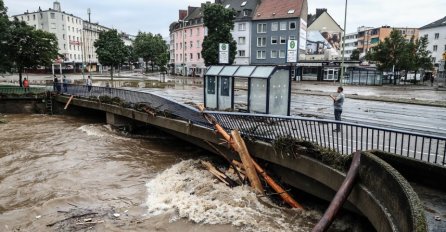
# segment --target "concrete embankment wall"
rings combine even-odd
[[[40,114],[45,113],[46,107],[45,109],[45,104],[44,99],[38,98],[3,98],[1,99],[0,100],[0,113],[11,114]]]
[[[446,184],[438,184],[441,183],[445,183],[446,177],[446,168],[426,162],[425,162],[408,157],[400,156],[390,153],[374,150],[370,152],[377,156],[391,165],[401,173],[404,177],[410,181],[416,182],[437,189],[441,190],[446,191]]]
[[[404,178],[391,166],[376,156],[367,152],[363,152],[359,179],[348,199],[347,208],[360,213],[367,217],[377,231],[427,231],[425,219],[418,197]],[[257,141],[247,141],[247,145],[251,153],[257,158],[270,163],[268,170],[273,171],[285,182],[295,187],[327,201],[331,200],[345,178],[345,171],[351,161],[345,157],[332,163],[330,160],[334,153],[308,143],[302,143],[298,151],[298,156],[284,156],[281,152],[276,150],[269,144]],[[157,127],[204,148],[210,150],[202,141],[208,141],[218,145],[221,141],[212,130],[180,120],[158,116],[153,116],[147,113],[117,106],[79,99],[74,99],[69,108],[66,112],[82,111],[82,107],[104,112],[108,123],[118,125],[137,123],[143,123]],[[69,99],[63,96],[59,96],[55,98],[63,105]],[[228,149],[220,147],[229,154]]]

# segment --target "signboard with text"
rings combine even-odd
[[[219,46],[219,64],[228,64],[229,62],[229,44],[225,43],[220,43]]]
[[[289,63],[296,63],[297,61],[298,55],[298,51],[297,40],[288,40],[287,47],[287,57],[286,62]]]

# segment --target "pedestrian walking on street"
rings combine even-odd
[[[26,77],[25,79],[24,77],[23,85],[25,93],[28,91],[29,93],[29,82]]]
[[[90,77],[89,75],[86,81],[86,85],[87,85],[88,92],[91,92],[92,86],[92,81]]]
[[[329,96],[333,99],[334,107],[334,112],[335,120],[337,121],[341,121],[341,117],[343,105],[345,97],[343,92],[343,88],[342,87],[338,87],[337,91],[338,95],[336,97],[331,95]],[[340,132],[341,130],[341,126],[340,124],[336,124],[336,130],[335,128],[334,132]]]

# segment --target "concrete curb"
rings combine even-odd
[[[425,106],[442,107],[446,107],[446,102],[432,101],[431,102],[423,100],[415,100],[399,99],[395,99],[384,97],[372,97],[368,96],[350,95],[346,95],[347,98],[359,100],[374,101],[396,103],[408,104]],[[301,90],[295,91],[295,90],[291,92],[294,94],[300,94],[318,96],[328,96],[331,94],[329,93],[321,92],[317,92]]]

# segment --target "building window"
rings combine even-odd
[[[193,43],[194,42],[190,41],[190,48],[193,48]]]
[[[278,22],[272,22],[271,25],[271,31],[278,31]]]
[[[246,29],[246,23],[239,23],[238,26],[238,30],[241,31],[245,31]]]
[[[257,51],[257,55],[256,58],[259,59],[266,59],[266,51]]]
[[[55,13],[50,13],[50,15],[51,19],[55,19]]]
[[[286,30],[287,28],[287,22],[280,22],[280,30]]]
[[[286,42],[286,37],[284,36],[280,36],[280,44],[285,44]]]
[[[277,44],[278,40],[278,37],[276,36],[272,36],[271,39],[271,44]]]
[[[437,45],[433,45],[433,51],[437,51],[438,47]]]
[[[36,15],[33,15],[33,20],[36,20]]]
[[[192,28],[191,30],[190,28],[190,36],[192,36],[193,32]]]
[[[257,47],[266,47],[266,37],[258,37],[257,40]]]
[[[296,36],[289,36],[289,40],[296,40]]]
[[[266,33],[267,28],[266,23],[259,23],[261,24],[257,24],[257,33]]]
[[[271,58],[277,58],[277,50],[272,50],[271,53]]]
[[[244,37],[239,37],[238,40],[238,44],[243,45],[246,43],[246,38]]]
[[[200,48],[200,40],[197,40],[197,48]]]
[[[279,58],[285,58],[285,51],[284,50],[280,50],[279,53]]]
[[[66,49],[66,44],[64,44],[64,49]]]
[[[187,51],[187,42],[184,42],[184,47],[183,45],[185,51],[186,49]]]
[[[198,60],[201,59],[201,54],[199,53],[197,53],[197,58]]]
[[[436,57],[432,57],[432,63],[435,63],[436,61]]]
[[[65,41],[65,34],[63,34],[63,38]]]
[[[193,59],[193,55],[194,54],[190,53],[190,61],[194,60]]]
[[[289,22],[289,30],[295,30],[296,28],[296,22],[292,21],[294,22]]]
[[[245,50],[239,50],[238,52],[238,56],[241,57],[245,57],[246,53],[245,55]]]
[[[201,35],[200,34],[200,28],[197,28],[197,36]]]
[[[426,37],[424,38],[428,39],[428,34],[426,34],[422,37]]]
[[[439,33],[435,33],[434,38],[435,39],[439,39]]]

